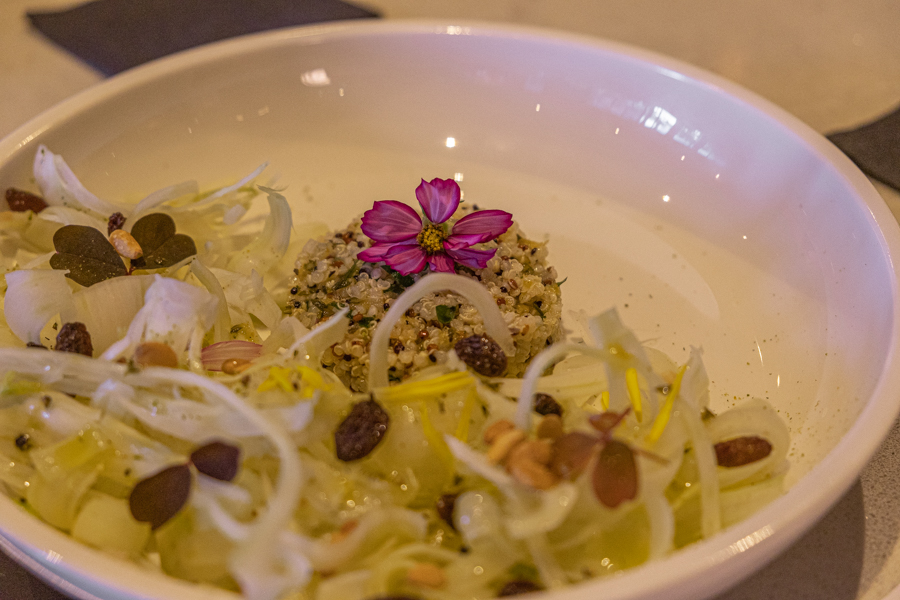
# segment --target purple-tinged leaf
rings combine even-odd
[[[583,472],[590,461],[596,447],[601,442],[597,437],[578,431],[565,434],[553,441],[553,458],[550,465],[550,470],[557,475],[566,479],[573,479]]]
[[[136,520],[150,523],[152,528],[156,529],[164,524],[181,510],[189,498],[192,481],[190,469],[186,463],[169,467],[137,483],[130,494],[129,503],[131,512]]]
[[[232,481],[237,474],[240,463],[240,448],[223,442],[215,441],[202,446],[194,451],[190,456],[191,461],[200,473],[222,481]]]
[[[131,234],[141,247],[144,256],[131,262],[139,268],[153,269],[169,267],[197,253],[196,247],[193,240],[189,236],[176,233],[176,225],[170,216],[160,213],[151,213],[137,220],[132,227]]]
[[[612,411],[608,411],[595,415],[589,416],[589,422],[596,430],[605,435],[609,435],[627,415],[630,411],[630,406],[621,413],[617,413]]]

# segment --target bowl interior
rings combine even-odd
[[[680,64],[602,42],[540,36],[528,30],[458,26],[361,24],[287,31],[229,42],[144,67],[84,94],[30,123],[0,143],[0,187],[25,186],[31,179],[31,162],[38,142],[63,156],[87,187],[102,197],[133,200],[178,180],[197,179],[203,189],[235,180],[264,161],[292,204],[296,223],[312,219],[340,227],[382,198],[415,203],[413,192],[420,178],[457,177],[468,202],[511,211],[531,238],[550,238],[551,260],[566,280],[562,294],[567,308],[595,313],[615,305],[640,338],[682,362],[692,345],[704,347],[714,411],[753,396],[769,399],[783,415],[793,434],[787,496],[714,544],[691,550],[704,568],[726,559],[719,551],[763,525],[797,534],[836,499],[871,454],[896,413],[896,401],[884,394],[896,336],[897,293],[891,253],[897,247],[896,224],[861,174],[822,139],[770,105],[733,86]],[[0,528],[41,554],[64,542],[9,523],[18,509],[7,502],[0,505]],[[642,586],[690,585],[663,562],[643,567]],[[64,544],[74,574],[89,585],[100,574]],[[641,597],[636,574],[606,587],[612,597]],[[690,591],[695,598],[723,585],[721,576]],[[757,555],[746,563],[757,566],[770,555]],[[775,551],[790,540],[767,545]]]

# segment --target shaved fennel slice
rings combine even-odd
[[[693,346],[682,383],[681,390],[676,402],[683,405],[682,410],[678,411],[686,427],[695,456],[701,489],[701,508],[702,512],[701,527],[703,537],[707,538],[720,531],[721,523],[717,461],[711,440],[702,420],[696,397],[704,390],[708,392],[709,380],[701,358],[701,351]]]
[[[364,553],[373,551],[379,547],[384,540],[391,537],[419,541],[423,540],[427,531],[427,522],[423,515],[401,507],[386,506],[376,511],[368,512],[362,516],[357,526],[349,535],[338,541],[323,539],[313,539],[294,534],[285,537],[287,543],[296,551],[306,556],[314,568],[320,571],[333,571],[345,566],[348,562]]]
[[[311,330],[295,341],[288,350],[288,355],[294,355],[302,349],[308,357],[318,360],[325,349],[342,340],[346,334],[349,323],[346,317],[350,307],[345,307],[325,322]]]
[[[144,304],[145,294],[154,281],[153,275],[118,277],[112,278],[80,290],[73,295],[71,306],[60,312],[62,322],[80,322],[85,324],[90,335],[95,354],[102,353],[126,333],[131,323]]]
[[[38,214],[36,218],[61,225],[80,225],[93,227],[102,231],[107,224],[107,220],[92,215],[80,210],[66,206],[49,206]]]
[[[156,275],[153,282],[147,290],[144,305],[133,319],[124,338],[111,345],[100,357],[106,360],[113,360],[132,351],[141,341],[157,341],[169,344],[179,356],[187,349],[195,352],[197,365],[200,365],[200,350],[197,337],[197,331],[202,341],[202,336],[213,324],[218,304],[217,298],[205,290],[177,280]]]
[[[493,483],[498,489],[508,497],[518,502],[518,498],[515,493],[514,488],[517,484],[513,478],[502,469],[488,462],[487,458],[474,450],[467,444],[450,435],[444,435],[444,439],[454,457],[478,475]]]
[[[143,370],[139,377],[160,383],[197,388],[230,408],[262,431],[275,447],[280,461],[277,484],[273,494],[269,499],[267,509],[258,517],[244,542],[236,547],[229,561],[229,568],[240,585],[245,597],[251,600],[273,600],[290,588],[305,585],[313,572],[308,562],[302,557],[286,551],[281,534],[287,530],[298,502],[302,485],[301,463],[294,444],[282,427],[248,404],[227,387],[204,376],[180,370],[151,367]]]
[[[650,548],[648,560],[652,560],[664,557],[673,549],[675,530],[675,521],[672,508],[662,492],[645,495],[643,499],[650,527]]]
[[[533,410],[533,399],[540,376],[546,369],[570,353],[574,352],[604,359],[608,356],[606,352],[596,348],[579,344],[565,343],[557,343],[541,352],[533,358],[523,377],[514,420],[516,427],[529,432],[531,428],[531,417]]]
[[[8,326],[17,337],[24,342],[40,343],[40,332],[50,319],[61,313],[72,310],[72,293],[65,275],[68,271],[41,269],[14,271],[6,274],[7,289],[4,302],[4,313]]]
[[[271,267],[277,265],[289,246],[292,226],[292,215],[290,207],[284,196],[271,189],[260,187],[267,194],[270,211],[262,231],[253,242],[236,253],[228,262],[228,270],[236,272],[247,276],[254,270],[261,274],[267,273]]]
[[[370,347],[370,362],[368,386],[369,390],[381,387],[385,387],[389,384],[387,372],[388,367],[387,346],[393,327],[408,309],[426,294],[448,290],[463,297],[477,309],[483,320],[486,334],[496,341],[507,356],[515,356],[515,346],[507,324],[490,293],[478,281],[463,276],[446,273],[430,273],[419,280],[398,297],[376,328]]]
[[[129,232],[135,222],[151,210],[165,203],[183,196],[193,194],[199,194],[199,188],[196,181],[191,180],[160,189],[150,194],[139,202],[133,209],[126,228]]]
[[[187,207],[193,209],[204,207],[214,204],[216,200],[220,199],[229,194],[238,190],[247,185],[259,176],[268,166],[268,162],[264,162],[252,172],[235,183],[231,185],[221,188]]]
[[[116,204],[100,199],[85,188],[74,174],[62,157],[54,154],[44,145],[40,145],[35,155],[33,170],[35,178],[47,204],[67,206],[93,212],[99,217],[107,217],[116,212],[128,212],[128,207]]]
[[[717,467],[719,484],[722,488],[749,481],[756,481],[770,474],[780,466],[786,457],[790,443],[790,436],[787,427],[771,405],[762,399],[753,398],[707,421],[706,426],[713,444],[743,436],[750,436],[763,438],[771,444],[771,452],[765,458],[737,467]]]
[[[606,351],[605,362],[609,383],[610,401],[629,398],[626,382],[626,370],[633,367],[652,390],[664,383],[654,371],[646,352],[631,330],[625,326],[614,307],[590,319],[589,327],[596,346]],[[650,402],[645,411],[650,419],[655,416],[657,409],[655,396],[652,394],[644,399]],[[625,406],[612,406],[612,410],[621,410]]]
[[[283,314],[281,309],[264,286],[262,277],[255,269],[245,275],[223,269],[213,268],[209,269],[222,286],[229,310],[232,311],[232,321],[243,322],[250,322],[249,315],[253,315],[269,329],[276,327],[281,319]]]
[[[505,525],[510,536],[514,539],[524,539],[556,529],[565,519],[574,506],[578,491],[574,483],[564,482],[548,490],[536,492],[539,501],[536,509],[526,512],[517,513],[506,519]]]
[[[264,341],[261,348],[261,354],[272,354],[283,348],[288,349],[298,340],[310,332],[299,320],[292,316],[285,316],[278,324]],[[329,325],[327,323],[322,326]]]
[[[223,342],[229,339],[230,331],[232,324],[227,300],[222,286],[213,272],[201,263],[198,259],[194,258],[190,264],[190,268],[191,272],[209,292],[217,298],[218,302],[213,330],[214,339],[218,342]]]
[[[262,345],[247,341],[241,340],[227,340],[212,344],[202,349],[201,354],[201,359],[204,369],[211,371],[221,371],[224,361],[234,359],[252,361],[260,356],[262,352]]]
[[[37,349],[15,348],[0,348],[0,374],[11,372],[28,375],[45,385],[49,385],[62,392],[88,396],[92,394],[101,383],[108,379],[120,379],[126,369],[126,365],[95,360],[79,354],[63,352],[49,352]]]

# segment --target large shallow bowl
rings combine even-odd
[[[888,430],[898,411],[898,289],[894,263],[900,255],[898,226],[868,181],[829,143],[783,111],[732,84],[675,61],[599,40],[510,27],[369,22],[282,31],[222,43],[151,64],[113,79],[58,106],[0,141],[0,187],[28,185],[33,152],[40,142],[62,154],[91,191],[116,200],[135,199],[157,188],[192,177],[205,186],[225,183],[267,160],[293,204],[295,220],[317,219],[339,227],[380,199],[411,200],[420,177],[457,177],[468,201],[511,211],[532,237],[549,236],[552,260],[565,278],[564,301],[570,308],[599,311],[615,305],[640,337],[683,361],[690,345],[702,345],[711,379],[713,409],[723,409],[750,395],[770,399],[789,424],[793,439],[786,494],[744,522],[662,560],[551,594],[554,599],[702,598],[729,587],[770,560],[817,520],[848,488]],[[0,531],[23,560],[47,576],[104,599],[157,598],[191,600],[233,598],[231,594],[173,580],[80,546],[0,497]]]

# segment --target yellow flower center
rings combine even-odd
[[[435,254],[444,251],[443,241],[447,239],[447,235],[439,225],[429,224],[418,234],[417,241],[421,248],[428,254]]]

